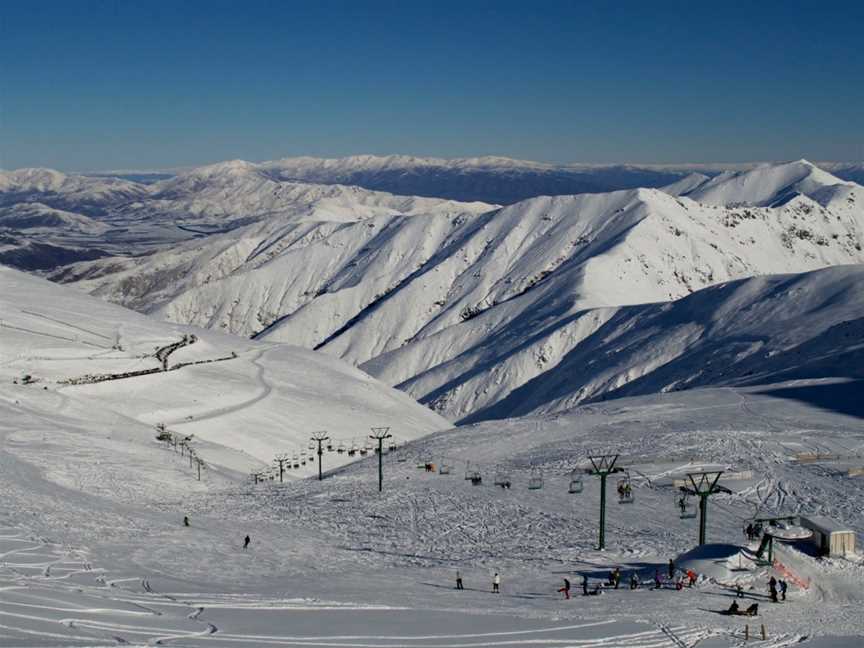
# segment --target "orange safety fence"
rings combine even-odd
[[[804,579],[798,576],[782,563],[779,560],[775,559],[772,566],[775,570],[779,572],[788,580],[802,589],[809,589],[811,582],[811,578]]]

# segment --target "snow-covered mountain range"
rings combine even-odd
[[[499,209],[439,201],[414,212],[414,203],[396,213],[372,214],[360,209],[352,221],[347,212],[330,218],[281,214],[144,257],[112,258],[69,266],[53,275],[104,298],[183,323],[317,349],[348,360],[458,420],[510,411],[503,403],[525,385],[554,368],[613,317],[618,307],[675,300],[715,284],[759,275],[804,272],[829,266],[864,263],[864,187],[844,182],[804,160],[715,176],[689,175],[666,188],[535,198]],[[627,373],[593,386],[591,378],[572,380],[568,404],[618,389],[641,372]],[[675,381],[693,380],[683,374]]]
[[[756,167],[758,163],[695,164],[552,164],[492,156],[447,159],[397,155],[357,155],[341,158],[294,157],[260,163],[255,166],[274,179],[317,183],[354,185],[397,194],[426,196],[504,204],[509,204],[540,195],[569,195],[588,192],[602,192],[636,188],[656,188],[667,185],[693,173],[705,174],[712,177],[724,172],[746,171]],[[117,171],[98,174],[103,177],[118,177],[139,182],[158,182],[191,169],[169,169],[158,171]],[[821,168],[844,180],[864,184],[864,163],[819,162]]]

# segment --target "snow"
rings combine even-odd
[[[579,357],[579,347],[597,349],[597,331],[610,332],[610,341],[646,320],[661,323],[662,308],[619,310],[625,306],[674,300],[726,281],[757,275],[795,273],[864,261],[864,189],[856,185],[830,184],[790,199],[784,191],[791,173],[803,165],[779,169],[760,168],[747,173],[765,176],[772,193],[789,198],[777,207],[718,207],[648,189],[562,197],[542,197],[488,212],[381,216],[351,223],[264,221],[140,259],[111,259],[74,266],[57,277],[102,297],[156,314],[176,322],[319,349],[350,362],[431,405],[450,419],[514,414],[507,400],[531,401],[522,390],[557,367],[571,367],[567,356]],[[572,386],[572,397],[562,407],[618,389],[668,364],[711,330],[698,321],[670,328],[631,365],[622,364],[606,379]],[[688,302],[661,324],[666,327],[688,317],[686,304],[707,304],[723,291]],[[672,388],[675,381],[693,382],[693,370],[660,383],[642,381],[645,390]],[[726,192],[737,204],[756,182],[750,174],[739,195]],[[739,352],[750,357],[760,349],[756,340],[748,351],[736,341]],[[781,316],[759,309],[760,317]],[[854,306],[842,312],[854,319]],[[620,319],[625,323],[611,336]]]
[[[227,645],[446,646],[531,645],[671,647],[680,645],[739,646],[747,620],[718,615],[733,598],[727,574],[687,557],[696,536],[696,520],[678,520],[673,489],[658,478],[702,464],[753,470],[753,480],[723,482],[735,494],[713,496],[708,526],[709,541],[742,546],[741,524],[755,513],[779,506],[828,515],[861,531],[864,488],[824,468],[792,462],[795,451],[853,448],[864,443],[862,419],[767,395],[765,388],[709,389],[612,401],[550,416],[501,421],[440,432],[404,447],[408,462],[386,457],[384,493],[376,493],[376,460],[360,461],[333,472],[325,479],[255,484],[215,464],[198,482],[180,457],[152,442],[152,428],[111,409],[109,402],[84,398],[75,390],[9,384],[5,379],[0,394],[0,483],[5,495],[0,521],[0,629],[6,645],[22,646],[168,643],[185,646]],[[788,601],[774,606],[764,600],[770,568],[731,573],[744,580],[746,599],[760,602],[761,617],[750,621],[750,631],[765,623],[772,647],[793,646],[807,636],[862,637],[860,563],[815,560],[788,546],[777,550],[783,565],[809,586],[791,585]],[[598,480],[586,475],[583,494],[567,494],[570,470],[596,451],[619,451],[635,485],[636,504],[621,507],[611,496],[607,518],[607,551],[596,551]],[[695,588],[651,590],[647,585],[673,555],[703,575]],[[617,564],[627,580],[633,570],[646,585],[638,590],[604,588],[603,596],[580,597],[581,576],[600,583]],[[451,476],[424,473],[414,466],[423,458],[455,465]],[[484,475],[484,484],[475,487],[461,477],[467,461]],[[507,470],[514,486],[505,491],[491,484],[494,470]],[[556,591],[565,576],[574,584],[574,600],[566,601]],[[488,585],[495,570],[502,574],[502,595],[489,594]],[[543,490],[528,490],[526,481],[538,470],[545,476]],[[467,590],[457,595],[451,587],[455,568],[462,572]],[[245,553],[239,544],[247,532],[253,540]],[[329,397],[329,408],[341,407],[339,397]]]
[[[404,441],[447,426],[447,421],[398,392],[335,359],[303,349],[258,342],[162,323],[38,278],[0,267],[0,380],[5,386],[28,375],[36,382],[27,389],[46,387],[53,398],[108,412],[116,420],[135,423],[135,429],[145,429],[141,442],[153,443],[155,423],[163,423],[178,434],[193,435],[203,443],[202,458],[243,474],[269,466],[275,454],[304,452],[311,432],[325,428],[336,438],[363,438],[374,425],[391,425],[395,435]],[[186,333],[196,335],[196,341],[171,355],[168,365],[202,362],[163,373],[153,351],[181,339]],[[62,385],[89,375],[117,374],[151,369],[157,373],[87,384]],[[328,457],[329,468],[345,463],[346,457]],[[311,475],[312,462],[290,474]],[[328,393],[338,395],[338,407],[330,404]],[[118,334],[122,350],[112,349]]]

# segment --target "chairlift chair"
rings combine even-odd
[[[472,485],[477,486],[482,484],[482,476],[480,471],[472,471],[470,479]]]
[[[393,452],[397,450],[397,443],[395,437],[391,439],[389,443],[389,451]]]
[[[347,450],[346,445],[344,442],[340,442],[336,450],[338,454],[345,454]]]
[[[529,479],[528,486],[529,490],[539,490],[543,488],[543,479],[542,472],[538,469],[534,469]]]
[[[335,448],[334,449],[334,444],[332,440],[328,440],[327,443],[326,448],[327,452],[333,452]]]
[[[494,480],[494,485],[501,487],[503,489],[509,489],[511,486],[511,480],[509,474],[502,470],[499,470],[496,474]]]
[[[573,494],[577,494],[582,492],[584,488],[583,480],[581,475],[579,474],[577,470],[571,472],[569,485],[568,489],[568,493]]]
[[[464,479],[470,481],[473,477],[475,471],[473,471],[471,467],[470,462],[466,462],[466,466]]]
[[[447,475],[451,474],[451,470],[452,470],[450,465],[442,463],[439,467],[439,475]]]
[[[619,480],[617,488],[619,496],[619,504],[626,504],[633,503],[634,500],[631,482],[630,483],[629,473],[623,479]]]
[[[315,441],[310,441],[307,447],[309,451],[310,450],[315,450],[317,446]]]
[[[356,455],[358,452],[358,446],[356,442],[357,441],[352,440],[352,444],[349,450],[348,451],[348,456],[352,457]]]
[[[679,511],[679,517],[682,519],[691,519],[696,517],[697,513],[692,503],[692,496],[685,492],[682,492],[678,498],[676,498],[676,506]]]

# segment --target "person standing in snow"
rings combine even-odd
[[[736,598],[743,598],[744,596],[743,592],[743,588],[740,582],[737,582],[735,586],[736,590]]]
[[[630,581],[630,590],[634,590],[639,588],[639,580],[635,572],[631,574]]]
[[[654,579],[655,585],[654,589],[661,589],[662,587],[662,583],[659,569],[655,570],[655,575]]]
[[[460,571],[457,570],[456,575],[456,589],[459,590],[464,590],[463,583],[463,582]]]
[[[246,551],[251,541],[251,537],[247,534],[244,539],[243,550]]]
[[[586,596],[588,595],[588,579],[587,575],[583,574],[582,583],[583,595]]]
[[[564,578],[564,586],[557,591],[564,594],[566,600],[570,600],[570,590],[571,586],[570,581],[566,578]]]
[[[493,577],[493,580],[492,593],[500,593],[500,577],[498,573],[496,572]]]
[[[674,579],[675,570],[675,566],[674,561],[670,558],[668,565],[668,576],[670,580]]]
[[[692,587],[696,583],[698,576],[693,570],[689,569],[686,572],[688,580],[688,587]]]
[[[786,602],[786,596],[788,587],[788,583],[784,580],[782,578],[779,582],[779,586],[782,600]]]
[[[188,516],[184,516],[183,521],[183,523],[185,527],[189,527],[190,525],[189,519]]]
[[[773,575],[769,581],[769,587],[770,595],[772,602],[777,603],[778,601],[777,581]]]

